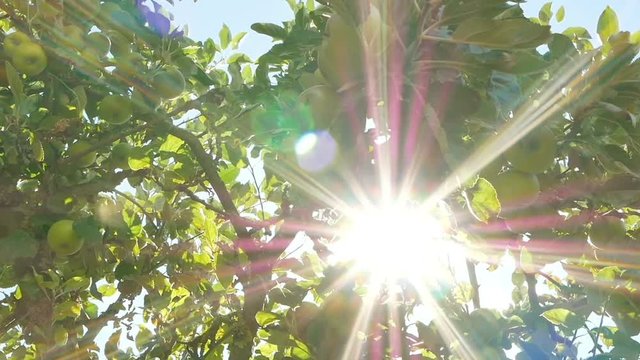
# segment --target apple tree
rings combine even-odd
[[[281,24],[255,23],[250,30],[274,39],[270,50],[255,60],[237,50],[245,32],[232,34],[226,26],[206,42],[189,39],[159,2],[136,0],[0,0],[0,359],[279,359],[631,359],[640,356],[640,305],[638,263],[640,251],[640,63],[637,56],[640,33],[621,32],[615,12],[607,6],[598,20],[599,47],[582,26],[551,33],[550,18],[562,21],[565,9],[544,5],[537,18],[526,18],[518,1],[495,0],[367,1],[289,1],[293,18]],[[512,290],[508,308],[496,308],[482,287],[501,269],[505,257],[515,264],[504,287]],[[384,217],[364,216],[367,228],[347,261],[337,255],[350,225],[372,209],[383,211]],[[462,253],[464,267],[432,265],[453,246]],[[423,214],[425,208],[446,218],[433,226]],[[438,227],[444,241],[423,247]]]

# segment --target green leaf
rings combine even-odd
[[[523,18],[515,18],[500,20],[494,20],[483,18],[469,18],[458,25],[452,36],[453,39],[463,43],[473,44],[489,48],[501,49],[526,48],[534,48],[542,44],[547,41],[551,34],[548,26],[544,26],[534,23],[527,19]]]
[[[87,217],[74,221],[73,227],[80,237],[84,239],[86,246],[94,246],[102,243],[102,236],[100,223],[96,219],[92,217]]]
[[[524,245],[521,249],[520,254],[520,266],[523,272],[528,273],[533,273],[536,271],[536,267],[534,263],[533,256]]]
[[[75,291],[85,290],[89,288],[91,284],[91,279],[87,277],[75,276],[64,282],[63,287],[64,291],[68,292]]]
[[[160,147],[159,151],[164,152],[176,153],[184,143],[185,142],[181,139],[172,135],[168,135],[166,140],[164,142]]]
[[[280,319],[280,316],[276,314],[269,312],[259,311],[256,315],[256,321],[260,326],[265,327],[276,322]]]
[[[18,230],[4,238],[0,239],[0,263],[8,264],[20,258],[32,258],[36,256],[38,249],[38,241],[31,236],[32,235],[22,230]]]
[[[223,24],[222,28],[219,33],[220,43],[220,45],[222,49],[226,49],[231,41],[232,40],[231,33],[229,27],[225,24]]]
[[[610,282],[614,282],[620,273],[620,269],[616,266],[608,266],[598,270],[594,275],[595,279],[599,281]]]
[[[240,172],[240,168],[233,166],[228,166],[225,168],[220,170],[219,173],[221,178],[224,182],[228,184],[234,181],[238,176]]]
[[[508,67],[502,68],[500,70],[508,73],[517,74],[530,74],[542,72],[546,70],[549,67],[550,63],[546,61],[536,53],[525,50],[523,51],[515,51],[510,54],[510,59]]]
[[[146,156],[144,156],[137,158],[130,156],[128,160],[128,163],[131,170],[136,171],[144,169],[150,168],[152,164],[152,161],[150,157]]]
[[[16,99],[16,104],[18,107],[20,101],[24,96],[24,86],[21,77],[17,71],[9,61],[6,61],[5,64],[7,76],[8,83],[12,93]]]
[[[117,289],[114,285],[110,284],[103,284],[98,287],[98,292],[107,297],[114,295],[116,293]]]
[[[153,332],[150,331],[146,326],[142,325],[139,327],[139,331],[136,336],[135,341],[136,347],[140,350],[144,349],[149,343],[150,341],[153,337]]]
[[[244,37],[247,33],[248,32],[241,32],[237,34],[236,34],[231,41],[231,46],[234,50],[238,48],[240,42]]]
[[[84,111],[86,107],[87,103],[87,96],[84,87],[85,86],[79,85],[73,88],[73,92],[75,95],[75,97],[74,101],[77,108],[77,110],[78,114],[82,114]]]
[[[311,359],[311,354],[308,348],[304,344],[296,342],[297,346],[292,348],[291,350],[291,354],[295,359],[304,360]]]
[[[561,6],[557,11],[556,16],[556,20],[557,22],[561,22],[564,20],[565,16],[565,10],[564,6]]]
[[[546,319],[553,324],[559,326],[563,327],[571,331],[578,329],[584,324],[584,319],[570,310],[562,308],[558,308],[545,311],[542,316]]]
[[[546,2],[541,8],[539,12],[538,17],[542,24],[548,24],[553,14],[553,13],[551,9],[552,5],[552,2]]]
[[[216,243],[218,239],[218,232],[217,225],[215,221],[216,215],[213,211],[206,210],[204,216],[205,214],[204,223],[204,234],[205,238],[208,242],[209,245],[213,248]]]
[[[115,279],[122,280],[129,276],[129,275],[133,275],[137,273],[137,271],[135,265],[125,261],[118,263],[114,271]]]
[[[85,312],[90,319],[94,319],[98,317],[99,313],[99,309],[97,305],[91,302],[86,302],[83,307],[84,312]]]
[[[57,321],[66,319],[67,318],[77,318],[80,314],[82,309],[81,306],[74,301],[69,301],[56,305],[54,312],[54,317]]]
[[[258,33],[263,34],[269,36],[273,38],[282,40],[287,37],[287,31],[282,27],[275,24],[269,23],[255,23],[251,25],[251,29]]]
[[[490,182],[483,178],[479,178],[472,189],[469,191],[470,207],[474,216],[478,220],[486,223],[492,217],[500,213],[501,206],[498,200],[496,190]]]
[[[582,27],[568,27],[568,28],[564,30],[562,34],[569,37],[571,39],[590,39],[592,38],[590,34],[586,28]]]
[[[598,21],[597,27],[597,31],[603,44],[606,43],[610,36],[618,32],[619,30],[619,24],[617,15],[613,9],[608,5],[605,10],[601,14]]]

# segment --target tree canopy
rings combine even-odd
[[[615,12],[607,6],[597,22],[598,47],[585,27],[571,27],[553,34],[549,20],[563,21],[564,9],[545,4],[536,18],[526,18],[517,0],[350,1],[346,0],[290,1],[292,19],[280,24],[254,23],[249,30],[273,38],[271,50],[254,60],[238,49],[245,32],[234,34],[225,26],[207,41],[193,41],[173,21],[169,9],[152,0],[0,0],[0,359],[329,359],[637,359],[640,355],[640,272],[640,62],[637,57],[640,34],[620,30]],[[497,272],[506,257],[516,264],[506,288],[512,289],[508,308],[496,308],[482,286]]]

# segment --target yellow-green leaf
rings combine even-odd
[[[618,32],[619,30],[619,24],[617,15],[613,9],[608,5],[605,10],[601,14],[598,21],[597,27],[597,31],[603,44],[606,43],[610,36]]]
[[[469,194],[470,206],[472,213],[478,220],[486,223],[490,218],[499,214],[501,210],[501,206],[498,200],[496,190],[490,182],[483,178],[479,178],[476,182],[473,188],[469,190]]]
[[[579,328],[584,324],[584,320],[579,316],[573,312],[567,309],[562,308],[558,308],[545,311],[542,316],[550,322],[555,325],[563,327],[569,330],[575,330]]]

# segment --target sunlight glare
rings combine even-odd
[[[350,216],[349,225],[345,227],[333,249],[337,261],[347,261],[353,263],[356,271],[362,271],[369,274],[371,280],[385,282],[400,280],[437,281],[449,276],[449,263],[450,255],[463,253],[461,246],[448,238],[446,220],[439,217],[435,211],[428,211],[421,207],[390,204],[361,211],[358,215]]]

